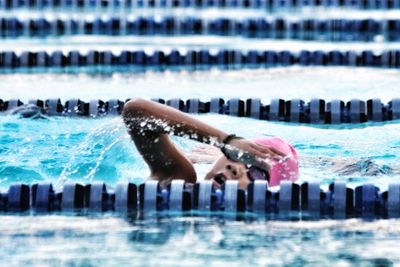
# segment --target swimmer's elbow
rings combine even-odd
[[[134,98],[125,103],[124,107],[122,111],[122,116],[125,120],[136,117],[143,116],[149,108],[149,105],[151,105],[151,101],[146,100],[142,98]]]

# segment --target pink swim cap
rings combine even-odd
[[[271,166],[269,184],[270,186],[274,186],[279,185],[282,180],[288,180],[293,182],[297,180],[299,171],[298,159],[298,155],[296,151],[290,144],[283,140],[277,137],[270,137],[266,138],[262,138],[253,140],[259,144],[267,146],[275,149],[283,153],[288,157],[286,160],[278,161],[273,160]]]

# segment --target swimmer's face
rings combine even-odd
[[[247,170],[246,166],[242,163],[228,160],[225,156],[221,156],[220,158],[215,161],[213,166],[210,171],[206,174],[205,180],[213,180],[214,185],[217,187],[221,187],[223,183],[227,180],[237,180],[241,189],[247,189],[247,187],[251,182],[247,174]]]

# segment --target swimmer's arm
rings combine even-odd
[[[123,112],[123,119],[130,130],[144,131],[144,133],[149,131],[161,133],[172,134],[180,136],[185,136],[203,143],[215,145],[216,144],[221,144],[228,134],[220,130],[194,118],[180,111],[165,105],[157,103],[153,101],[138,98],[131,100],[125,104]]]
[[[178,136],[185,136],[191,139],[218,147],[224,146],[223,142],[226,138],[229,135],[223,131],[205,123],[169,106],[139,98],[131,100],[125,104],[123,111],[123,117],[124,121],[127,126],[129,131],[142,132],[144,136],[148,132],[152,132],[177,135]],[[235,148],[261,158],[280,157],[285,155],[273,148],[267,147],[245,139],[234,139],[229,144]]]
[[[198,147],[194,147],[188,155],[187,155],[193,164],[198,163],[200,163],[211,164],[221,156],[223,155],[220,150],[212,146],[200,146]]]

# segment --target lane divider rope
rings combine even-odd
[[[380,20],[368,19],[292,19],[288,20],[284,18],[267,19],[262,17],[239,20],[228,18],[211,19],[207,20],[194,17],[165,17],[161,19],[152,17],[121,18],[117,17],[106,19],[99,18],[91,19],[59,19],[49,20],[44,18],[28,19],[21,19],[14,17],[0,18],[0,37],[6,38],[27,37],[39,37],[43,38],[51,36],[76,35],[107,35],[111,36],[158,35],[172,36],[183,35],[203,35],[238,36],[260,38],[287,39],[329,41],[373,41],[379,36],[385,37],[385,41],[400,41],[400,19],[384,19]]]
[[[343,182],[331,183],[325,191],[318,182],[305,182],[301,184],[283,181],[278,189],[269,189],[267,181],[258,181],[249,185],[247,191],[239,188],[237,181],[227,181],[221,189],[213,187],[211,181],[203,181],[190,186],[179,180],[174,180],[167,188],[161,188],[157,181],[148,181],[139,185],[127,182],[123,183],[118,183],[112,192],[102,181],[86,185],[71,182],[64,185],[61,191],[56,192],[51,183],[44,182],[37,184],[29,185],[20,183],[12,184],[6,193],[0,193],[0,211],[5,213],[12,212],[22,212],[31,210],[37,212],[71,211],[88,212],[101,212],[114,211],[122,213],[140,211],[150,212],[165,211],[190,211],[213,212],[227,211],[236,213],[251,212],[259,214],[280,215],[295,214],[304,218],[330,218],[339,219],[359,217],[364,218],[394,218],[400,216],[400,183],[390,183],[386,191],[381,191],[379,187],[369,183],[350,188]]]
[[[122,71],[118,67],[131,67],[139,71],[149,69],[164,70],[169,68],[206,69],[210,67],[218,67],[223,69],[236,68],[255,68],[300,65],[305,66],[339,66],[362,67],[377,67],[398,68],[400,64],[400,50],[386,50],[377,52],[372,50],[356,51],[342,51],[338,50],[328,51],[317,50],[313,51],[303,50],[296,52],[285,50],[281,51],[267,50],[251,50],[247,51],[223,49],[217,51],[205,49],[182,51],[174,49],[169,51],[155,50],[150,53],[143,50],[137,50],[133,51],[123,50],[118,53],[108,50],[103,51],[93,50],[82,52],[77,50],[65,51],[56,50],[52,52],[42,51],[22,51],[17,53],[13,51],[0,51],[0,71],[19,70],[54,71],[58,68],[68,71],[67,67],[88,67],[90,72],[90,67],[99,67],[99,70],[114,66],[114,71]],[[84,71],[84,68],[79,70]]]
[[[367,10],[375,10],[400,9],[400,0],[378,0],[370,1],[338,0],[247,0],[163,0],[159,1],[147,0],[105,0],[101,1],[91,0],[77,0],[63,1],[55,0],[51,1],[37,0],[0,0],[0,10],[20,9],[31,8],[31,9],[46,8],[60,8],[65,11],[68,7],[75,11],[78,9],[98,11],[99,9],[104,10],[126,10],[130,11],[142,8],[242,8],[249,9],[274,10],[278,11],[283,9],[323,7],[324,8],[334,7],[335,8],[340,7]]]
[[[299,99],[286,100],[280,99],[273,99],[267,104],[263,104],[260,98],[252,98],[245,100],[237,98],[233,98],[226,100],[219,98],[213,98],[206,102],[196,98],[184,100],[177,98],[168,100],[160,99],[151,99],[154,101],[165,104],[184,112],[196,114],[211,113],[223,114],[238,117],[246,117],[263,120],[315,124],[330,124],[376,122],[400,120],[400,98],[395,98],[385,104],[379,99],[370,99],[365,101],[356,98],[346,102],[341,100],[336,100],[326,101],[322,99],[316,98],[306,101]],[[20,99],[13,99],[4,101],[0,99],[0,112],[13,114],[27,118],[34,118],[40,115],[77,117],[96,118],[108,115],[112,115],[117,116],[121,114],[126,100],[111,99],[107,101],[96,99],[86,102],[79,99],[71,99],[62,103],[60,99],[51,99],[43,100],[35,99],[28,101],[24,104]]]

